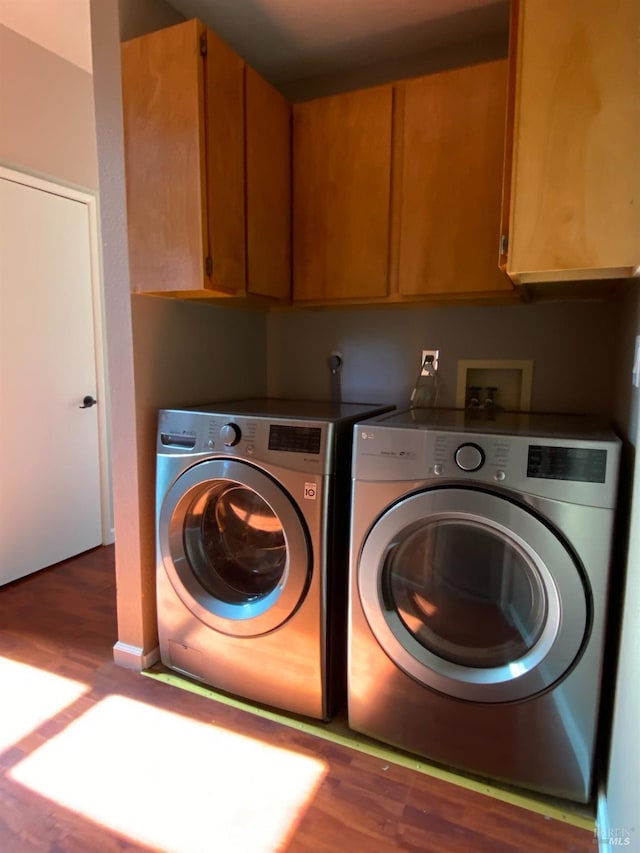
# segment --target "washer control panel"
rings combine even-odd
[[[157,446],[158,454],[173,455],[221,455],[277,465],[295,470],[322,473],[331,467],[331,445],[330,424],[303,420],[281,420],[274,418],[234,415],[204,411],[161,410]]]

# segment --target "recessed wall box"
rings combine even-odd
[[[457,408],[497,406],[507,411],[529,411],[531,407],[531,397],[533,364],[533,360],[458,360],[456,403]]]

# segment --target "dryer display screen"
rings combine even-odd
[[[528,451],[527,476],[533,478],[551,479],[593,483],[605,483],[606,467],[607,451],[603,449],[563,447],[553,446],[530,445]]]
[[[271,424],[269,435],[269,450],[301,453],[319,455],[321,446],[321,428],[293,426],[278,424]]]

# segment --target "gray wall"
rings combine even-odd
[[[456,405],[458,359],[533,359],[532,409],[540,411],[613,413],[618,369],[618,329],[622,307],[621,302],[579,302],[552,302],[528,305],[373,308],[292,311],[272,314],[268,320],[269,391],[272,395],[327,399],[330,389],[327,359],[333,349],[343,352],[342,392],[344,400],[387,401],[406,406],[419,368],[422,349],[440,349],[440,405]]]
[[[140,566],[128,565],[126,571],[140,572],[146,586],[153,586],[155,577],[155,463],[157,414],[159,409],[201,404],[228,399],[266,395],[266,369],[264,355],[266,348],[266,323],[264,314],[228,307],[135,294],[132,298],[133,339],[139,487],[139,528],[142,545]],[[151,627],[150,638],[146,640],[145,650],[154,648],[156,620],[154,594],[147,596],[146,611],[147,628]]]

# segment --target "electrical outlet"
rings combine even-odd
[[[439,350],[431,350],[423,349],[422,354],[421,365],[424,365],[424,361],[426,357],[430,355],[433,356],[433,365],[435,370],[437,370],[439,365]],[[421,375],[426,375],[426,370],[423,368]]]

